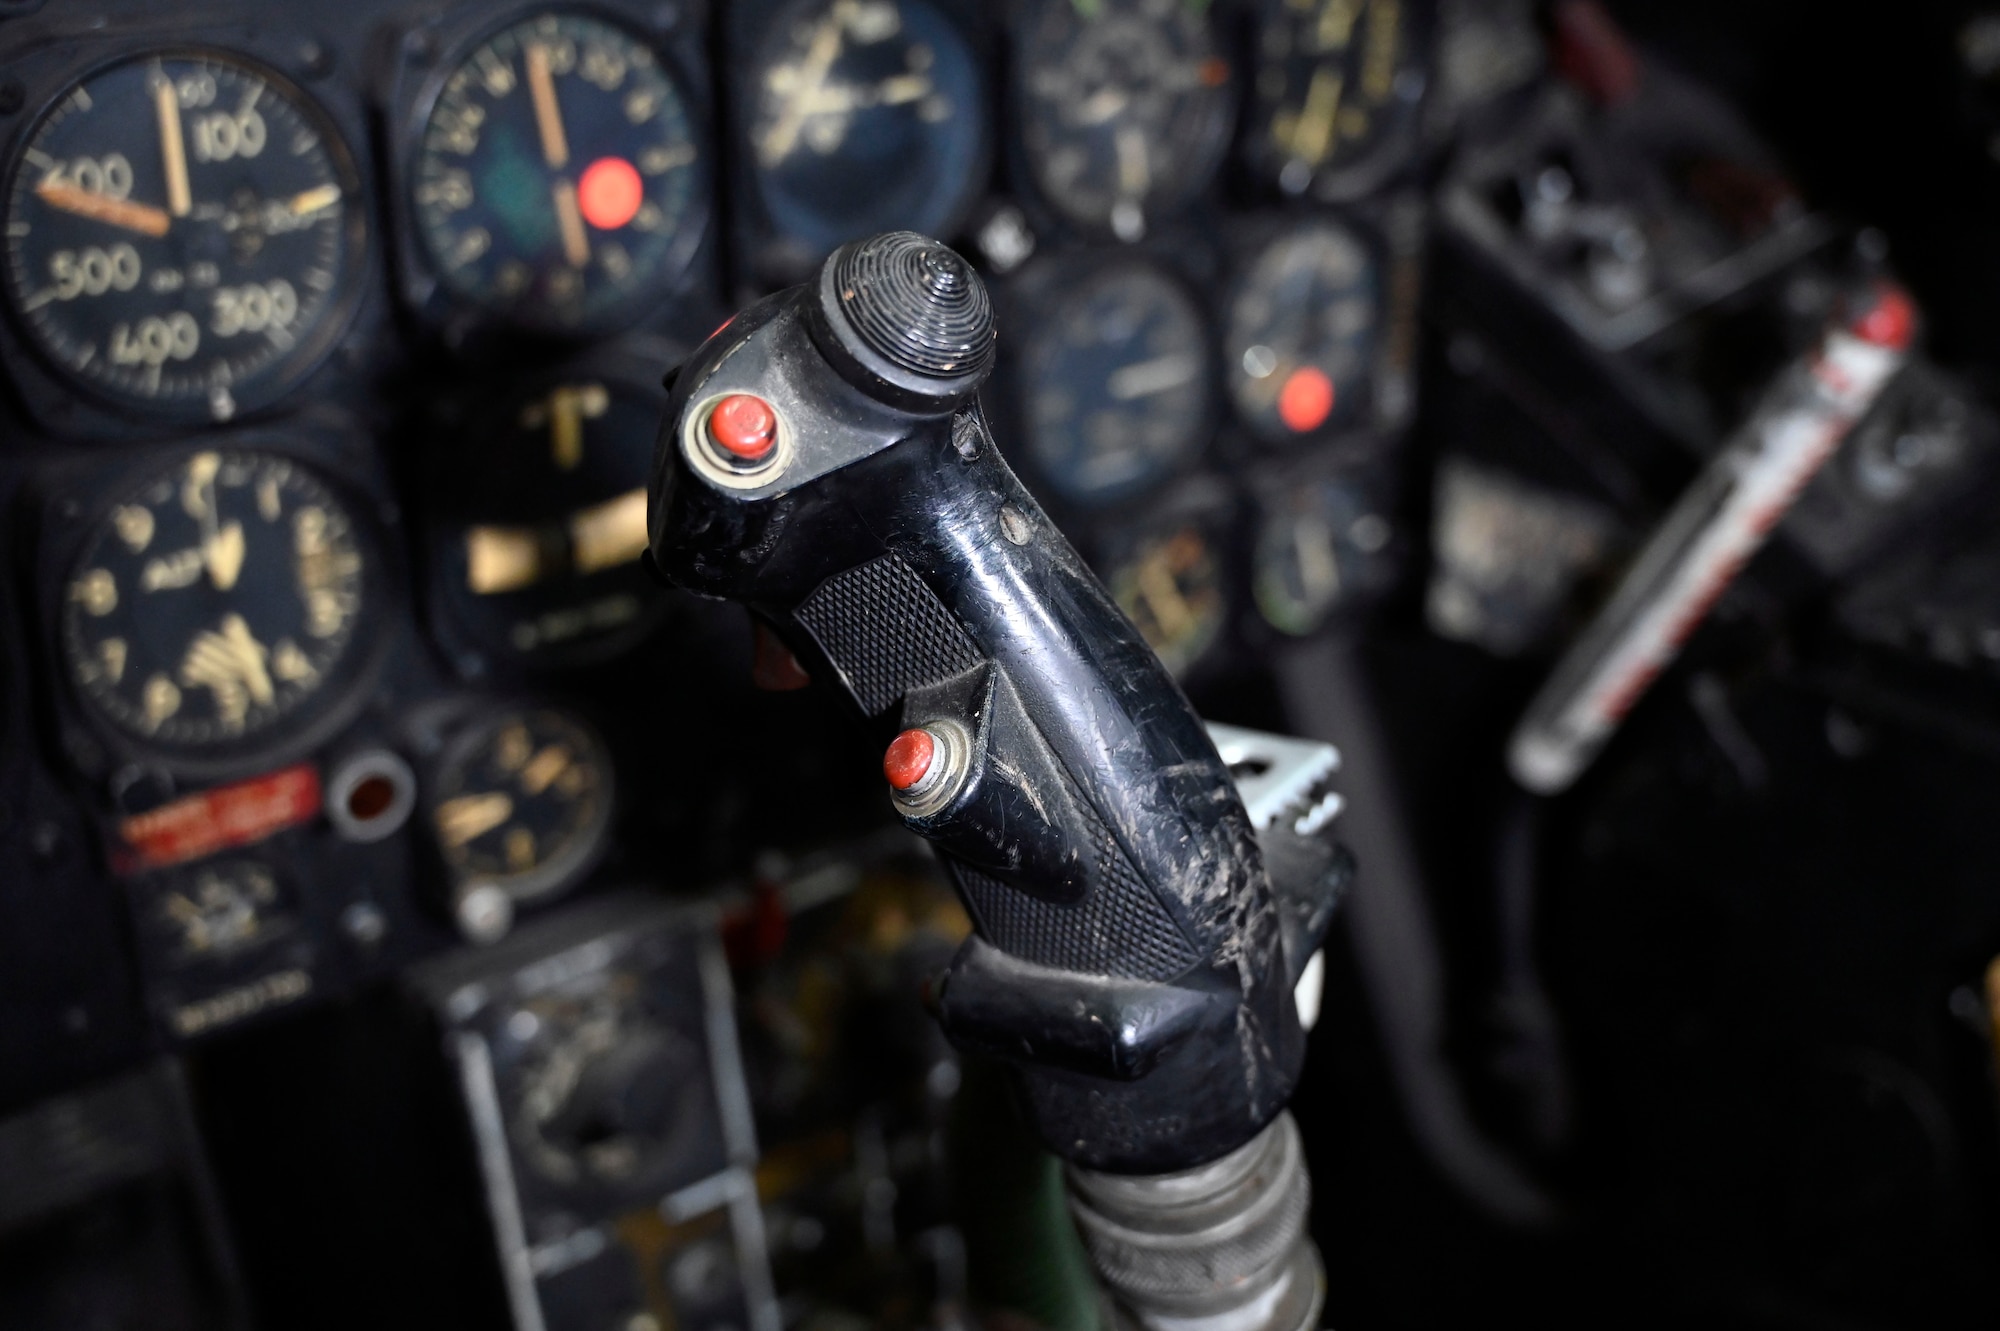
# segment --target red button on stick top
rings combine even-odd
[[[747,461],[759,461],[771,454],[776,442],[776,418],[773,409],[762,399],[750,394],[732,394],[722,399],[712,410],[708,423],[708,432],[717,445],[731,454]]]
[[[906,791],[920,782],[930,770],[937,746],[931,734],[924,729],[909,729],[898,735],[887,749],[883,763],[884,774],[892,788],[898,791]]]

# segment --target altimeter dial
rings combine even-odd
[[[199,753],[270,734],[319,703],[356,657],[368,569],[357,523],[328,486],[300,463],[262,453],[203,451],[149,481],[113,507],[88,539],[62,587],[61,639],[70,679],[89,710],[128,736],[160,748]]]

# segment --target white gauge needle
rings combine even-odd
[[[1164,392],[1192,381],[1201,372],[1201,360],[1197,357],[1185,354],[1171,354],[1124,366],[1113,372],[1106,380],[1107,391],[1117,401],[1130,401]]]
[[[581,268],[588,264],[590,257],[588,238],[579,206],[575,184],[564,178],[552,182],[552,197],[558,220],[561,239],[566,260],[574,267]]]
[[[569,154],[565,130],[556,96],[548,48],[537,41],[527,45],[525,53],[526,70],[541,144],[546,164],[553,169],[560,169],[567,165]]]
[[[188,216],[192,206],[191,194],[177,91],[173,82],[157,69],[152,87],[166,181],[169,215],[176,217]]]
[[[286,208],[294,217],[305,217],[338,203],[342,197],[342,192],[338,184],[328,183],[302,191],[287,201]]]

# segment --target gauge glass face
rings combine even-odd
[[[1023,368],[1029,452],[1040,472],[1063,498],[1078,504],[1102,504],[1129,497],[1163,480],[1200,450],[1210,416],[1212,392],[1204,324],[1194,301],[1176,281],[1149,267],[1121,267],[1057,299],[1024,340],[1029,348]]]
[[[469,430],[466,451],[480,461],[463,465],[459,493],[438,515],[441,573],[457,616],[489,649],[531,663],[567,663],[584,653],[614,650],[654,622],[665,601],[639,561],[647,543],[645,486],[663,401],[659,391],[587,374],[530,389]]]
[[[685,89],[650,47],[610,22],[562,13],[529,18],[490,37],[445,77],[422,132],[412,185],[418,235],[446,289],[475,309],[525,327],[567,334],[597,333],[621,325],[680,280],[706,222],[707,176]]]
[[[1116,566],[1107,583],[1113,597],[1171,673],[1178,677],[1205,655],[1218,639],[1227,614],[1220,565],[1209,537],[1197,525],[1189,524],[1141,542],[1133,554]]]
[[[274,733],[327,699],[358,656],[360,617],[365,607],[366,561],[356,521],[319,479],[291,460],[265,454],[202,452],[143,486],[111,510],[89,538],[64,587],[61,634],[70,677],[87,706],[117,729],[154,746],[196,754]]]
[[[541,709],[507,714],[472,731],[445,763],[438,782],[433,822],[445,863],[461,883],[493,884],[523,902],[551,895],[572,884],[590,866],[608,828],[612,783],[610,759],[600,739],[579,721],[557,710]]]
[[[178,419],[224,419],[275,400],[309,371],[341,330],[365,265],[365,225],[358,174],[334,126],[307,98],[275,75],[229,56],[190,53],[149,56],[116,64],[86,77],[62,97],[33,129],[14,164],[6,211],[8,299],[30,339],[62,374],[119,406]]]
[[[1254,261],[1232,302],[1225,346],[1226,371],[1233,403],[1242,420],[1264,439],[1281,442],[1322,435],[1366,420],[1380,321],[1379,275],[1368,248],[1341,226],[1317,222],[1270,243]]]
[[[1359,487],[1337,480],[1328,479],[1290,487],[1267,511],[1255,542],[1253,588],[1259,611],[1274,628],[1300,637],[1318,630],[1340,607],[1381,590],[1389,572],[1384,558],[1391,534],[1390,524],[1371,505]]]
[[[758,191],[778,233],[816,258],[848,240],[893,228],[935,234],[947,229],[969,199],[985,156],[985,98],[983,71],[956,27],[923,0],[804,0],[783,10],[773,22],[749,76],[749,145]]]
[[[1206,185],[1223,158],[1234,102],[1231,65],[1218,51],[1204,0],[1039,0],[1027,23],[1021,59],[1023,143],[1036,185],[1048,201],[1072,222],[1131,241],[1143,236],[1153,220],[1183,209]]]
[[[1414,54],[1408,11],[1413,0],[1265,0],[1256,39],[1252,155],[1259,169],[1289,194],[1302,194],[1312,187],[1330,197],[1358,193],[1343,176],[1358,170],[1377,176],[1406,145],[1423,76],[1410,65]]]

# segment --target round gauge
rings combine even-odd
[[[570,664],[611,654],[652,628],[667,601],[639,561],[648,541],[646,483],[663,400],[657,385],[585,370],[531,387],[475,419],[453,468],[448,499],[433,513],[433,545],[441,591],[454,619],[487,652],[533,666]]]
[[[1417,107],[1424,85],[1412,20],[1413,0],[1264,0],[1257,28],[1249,152],[1253,167],[1287,193],[1350,200],[1379,184],[1412,148]]]
[[[475,726],[450,749],[440,769],[433,808],[434,829],[447,867],[463,885],[495,885],[520,904],[549,897],[574,883],[594,862],[609,827],[613,788],[611,760],[601,740],[578,719],[552,708],[507,712]]]
[[[1379,276],[1369,250],[1345,228],[1329,221],[1311,223],[1272,242],[1254,259],[1231,304],[1225,342],[1226,372],[1233,404],[1243,421],[1260,436],[1276,443],[1321,435],[1366,420],[1380,316]]]
[[[293,922],[291,896],[270,866],[252,860],[221,860],[172,876],[156,899],[157,922],[168,940],[176,962],[220,961],[256,947],[289,930]]]
[[[525,18],[489,37],[443,78],[420,135],[411,185],[418,237],[445,290],[479,312],[532,330],[568,335],[596,334],[629,322],[680,280],[704,229],[708,204],[707,172],[687,90],[651,48],[620,27],[585,15],[564,13]]]
[[[1173,676],[1179,677],[1206,654],[1219,638],[1227,614],[1220,562],[1207,534],[1197,525],[1191,523],[1141,541],[1131,555],[1118,564],[1106,582],[1115,600]]]
[[[277,400],[315,365],[344,327],[365,276],[365,224],[360,181],[348,150],[324,113],[278,75],[232,56],[187,51],[146,56],[101,68],[69,89],[32,129],[14,161],[6,204],[7,298],[31,342],[67,379],[121,407],[171,419],[225,419]]]
[[[968,202],[984,163],[986,135],[984,73],[959,30],[924,0],[799,0],[780,12],[765,35],[746,80],[748,144],[756,191],[775,229],[808,263],[849,240],[887,230],[946,231]]]
[[[1060,497],[1082,505],[1109,503],[1135,494],[1165,479],[1200,450],[1212,412],[1212,392],[1205,325],[1193,299],[1178,282],[1151,267],[1124,264],[1060,294],[1026,332],[1023,383],[1028,453]]]
[[[521,1042],[513,1136],[538,1173],[557,1184],[630,1184],[678,1158],[702,1120],[686,1091],[706,1074],[701,1049],[684,1035],[659,1020],[632,974],[613,971],[581,992],[559,990],[536,996],[510,1013],[504,1029]]]
[[[151,745],[199,756],[273,734],[330,700],[359,658],[369,569],[359,525],[328,487],[304,466],[273,454],[204,451],[149,481],[114,507],[87,539],[64,588],[60,637],[70,677],[87,707],[118,730]]]
[[[1385,556],[1392,532],[1388,520],[1375,511],[1363,492],[1353,484],[1330,478],[1289,486],[1269,502],[1255,542],[1253,584],[1255,600],[1264,618],[1279,631],[1301,637],[1315,632],[1339,609],[1384,589],[1390,572]]]
[[[1231,64],[1219,53],[1203,0],[1038,0],[1026,23],[1021,53],[1022,139],[1034,181],[1042,195],[1071,222],[1133,242],[1142,237],[1153,219],[1180,211],[1207,185],[1226,150],[1234,102]]]

